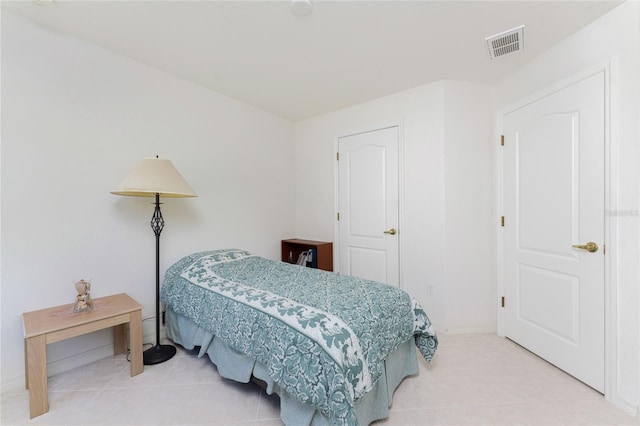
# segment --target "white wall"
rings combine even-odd
[[[490,95],[487,88],[467,83],[446,81],[444,90],[445,212],[445,256],[447,329],[459,331],[495,330],[497,301],[495,281],[495,230],[499,218],[495,212],[494,148],[498,141],[492,138],[492,121]]]
[[[402,261],[402,288],[410,293],[427,309],[432,320],[441,331],[495,330],[495,282],[493,274],[493,165],[490,146],[491,124],[488,88],[480,85],[448,81],[433,83],[319,117],[296,123],[296,232],[298,236],[331,241],[334,237],[335,213],[335,142],[338,137],[391,124],[401,124],[404,150],[404,224],[400,232],[404,255]],[[429,294],[428,286],[432,286],[433,294]]]
[[[608,396],[633,415],[640,401],[640,213],[640,149],[639,145],[640,137],[639,125],[640,119],[640,2],[629,1],[614,9],[609,13],[528,64],[518,73],[496,85],[493,91],[497,107],[503,108],[538,91],[606,62],[612,62],[611,144],[612,154],[610,165],[612,189],[609,220],[611,220],[610,245],[606,249],[617,261],[610,266],[611,295],[614,299],[613,324],[609,324],[607,337],[617,334],[613,356],[616,367],[612,373],[613,383]]]
[[[140,159],[157,155],[171,160],[200,197],[193,199],[165,199],[162,208],[166,224],[161,239],[161,271],[184,255],[195,251],[231,247],[245,248],[267,257],[279,258],[279,239],[293,235],[294,189],[291,168],[293,161],[293,127],[290,122],[73,38],[42,29],[6,11],[2,12],[2,168],[1,351],[2,383],[22,382],[24,367],[21,313],[75,301],[74,282],[81,278],[92,280],[93,298],[126,291],[144,306],[143,317],[155,316],[155,238],[149,224],[153,210],[151,199],[114,196],[110,193]],[[111,337],[107,330],[49,346],[50,373],[109,354]],[[144,322],[145,330],[154,342],[154,321]]]

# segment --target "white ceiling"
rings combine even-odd
[[[67,33],[252,105],[294,121],[315,116],[441,79],[448,79],[492,83],[500,80],[539,54],[621,3],[617,1],[410,1],[314,0],[312,14],[300,17],[291,14],[288,1],[34,1],[2,1],[2,8],[31,19],[52,30]],[[524,24],[524,50],[491,60],[484,38]]]

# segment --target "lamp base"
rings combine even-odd
[[[148,349],[143,352],[143,365],[152,365],[161,363],[166,361],[170,359],[175,355],[177,350],[174,346],[170,345],[160,345],[158,344]]]

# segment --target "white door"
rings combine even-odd
[[[399,209],[399,159],[398,155],[399,131],[398,126],[342,137],[338,141],[339,158],[338,165],[338,208],[339,212],[338,233],[339,270],[342,274],[355,276],[399,286],[399,231],[398,227]]]
[[[505,285],[504,330],[506,336],[597,390],[604,393],[604,203],[605,101],[604,72],[600,72],[505,115],[504,124],[504,277]]]

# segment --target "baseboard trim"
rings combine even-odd
[[[618,397],[608,398],[605,395],[605,399],[615,406],[634,418],[639,425],[640,423],[640,405],[638,406],[630,402]]]
[[[444,327],[434,324],[434,328],[436,329],[436,333],[449,334],[447,335],[462,334],[484,334],[488,333],[493,334],[497,334],[497,330],[495,325],[489,325],[478,327]]]

